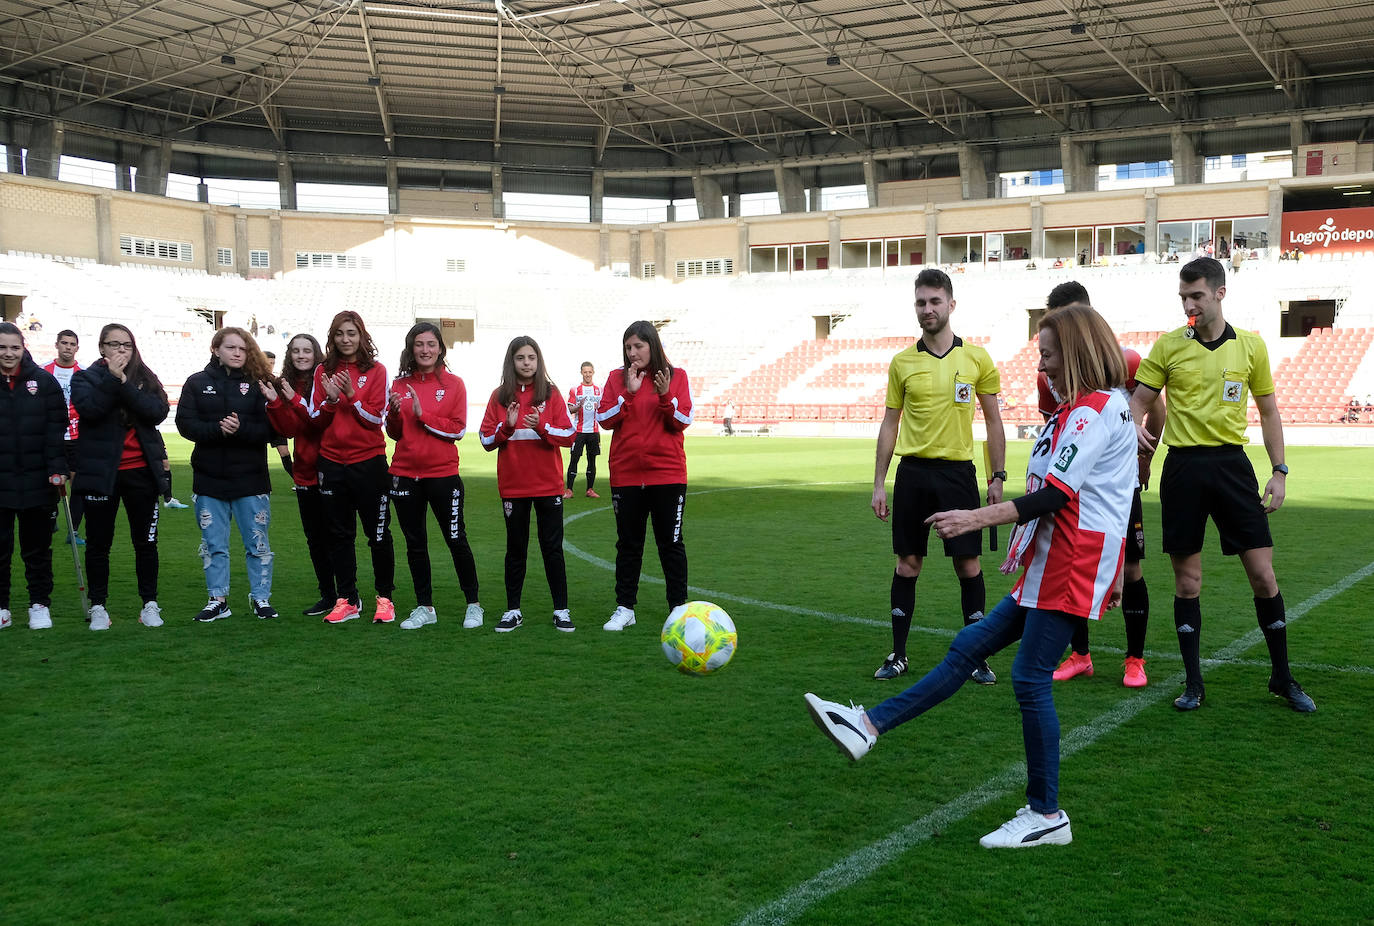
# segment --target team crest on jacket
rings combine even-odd
[[[356,388],[360,388],[364,386],[368,377],[364,374],[359,376],[356,384]]]
[[[244,382],[239,384],[239,390],[242,395],[247,395],[250,388],[248,382]]]
[[[442,401],[445,395],[445,389],[437,389],[435,395],[436,401]]]
[[[36,395],[38,388],[38,384],[36,380],[30,380],[26,382],[26,390],[32,395]]]

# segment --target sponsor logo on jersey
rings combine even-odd
[[[1076,444],[1071,444],[1061,449],[1054,465],[1055,469],[1065,473],[1068,470],[1078,451]]]

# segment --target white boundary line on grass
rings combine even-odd
[[[896,860],[900,855],[988,803],[1003,796],[1024,781],[1025,765],[1019,762],[1009,766],[980,785],[883,838],[856,851],[742,918],[739,926],[790,923],[811,906]],[[1093,720],[1069,732],[1061,740],[1061,759],[1066,759],[1114,731],[1147,708],[1166,698],[1185,679],[1182,672],[1124,699]],[[1289,624],[1374,573],[1374,561],[1323,589],[1287,612]],[[1219,650],[1214,659],[1229,661],[1264,639],[1258,627]]]

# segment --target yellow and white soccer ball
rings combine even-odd
[[[734,622],[724,610],[711,602],[693,601],[673,609],[662,628],[661,645],[666,658],[682,672],[693,675],[706,675],[723,667],[731,660],[737,648],[738,636]]]

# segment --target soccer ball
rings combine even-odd
[[[702,601],[693,601],[673,609],[662,628],[661,645],[666,658],[682,672],[693,675],[705,675],[724,667],[734,655],[737,645],[737,630],[730,616],[717,605]]]

